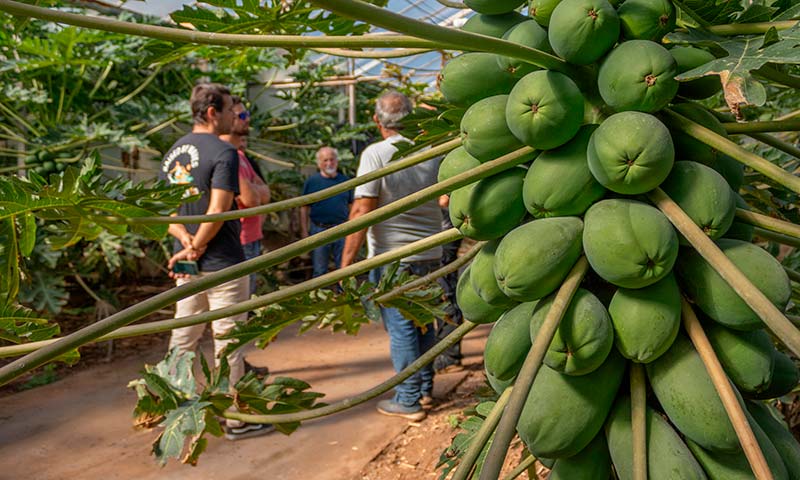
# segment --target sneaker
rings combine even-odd
[[[420,405],[412,406],[406,406],[393,401],[394,400],[382,400],[378,402],[377,409],[379,413],[389,416],[395,416],[414,421],[419,421],[425,418],[427,414]]]
[[[453,363],[436,370],[436,374],[446,374],[459,372],[464,370],[465,367],[460,363]]]
[[[275,431],[275,427],[270,424],[263,424],[245,423],[239,427],[224,426],[225,438],[229,440],[234,441],[264,435]]]
[[[430,393],[424,393],[420,399],[419,402],[421,406],[425,407],[432,404],[435,401]]]
[[[263,367],[255,366],[251,364],[246,360],[244,360],[244,372],[246,373],[253,372],[258,378],[263,379],[269,376],[269,367]]]

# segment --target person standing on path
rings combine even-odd
[[[190,99],[193,121],[192,131],[178,140],[164,156],[159,176],[173,184],[185,184],[187,195],[198,196],[196,200],[184,202],[179,208],[177,216],[221,213],[236,209],[235,198],[239,193],[239,159],[236,149],[230,144],[221,140],[218,135],[230,133],[235,118],[232,98],[228,89],[220,84],[201,84],[194,87]],[[167,261],[170,274],[179,286],[206,275],[244,261],[244,254],[240,240],[240,223],[239,219],[195,224],[170,224],[168,231],[175,238],[174,255]],[[180,300],[176,304],[175,319],[239,304],[249,298],[248,277],[241,277]],[[205,323],[172,330],[169,347],[185,351],[195,351],[205,328]],[[214,321],[210,324],[214,334],[215,363],[219,365],[221,352],[232,340],[223,340],[218,337],[232,330],[236,323],[246,320],[246,312]],[[250,424],[228,420],[225,426],[226,438],[236,439],[268,432],[272,427],[268,425]],[[231,386],[244,374],[244,353],[240,348],[228,356]],[[174,272],[175,266],[184,261],[195,262],[197,271],[191,274]]]
[[[353,191],[351,190],[300,208],[300,217],[301,237],[305,238],[341,224],[348,219],[350,205],[353,203]],[[316,154],[318,171],[305,181],[303,189],[303,196],[312,193],[334,186],[350,179],[338,171],[338,154],[334,148],[326,146],[319,149]],[[335,268],[340,268],[342,252],[344,245],[344,239],[339,239],[311,251],[313,271],[313,277],[317,277],[328,272],[330,259],[333,259]]]
[[[384,253],[441,232],[441,211],[435,199],[362,231],[354,233],[346,238],[342,259],[342,268],[352,264],[366,238],[369,258]],[[440,159],[435,158],[355,188],[355,199],[350,212],[350,219],[354,219],[436,183]],[[374,119],[379,129],[383,140],[368,146],[361,155],[358,170],[359,176],[386,166],[398,149],[394,144],[407,141],[400,133],[402,126],[401,120],[413,110],[410,100],[399,92],[388,92],[377,99]],[[382,319],[390,339],[390,355],[396,373],[407,367],[435,344],[435,330],[430,326],[423,331],[394,308],[381,308]],[[393,399],[380,401],[377,408],[380,413],[415,420],[422,420],[427,415],[421,405],[432,402],[433,368],[429,365],[396,386]],[[442,251],[439,247],[402,259],[400,266],[415,275],[424,275],[439,267]],[[383,268],[370,271],[370,280],[375,283],[379,281]]]

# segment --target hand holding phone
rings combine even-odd
[[[173,265],[172,270],[173,274],[195,275],[199,274],[199,270],[197,262],[188,260],[179,260]]]

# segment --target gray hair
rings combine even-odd
[[[375,112],[379,124],[385,128],[393,130],[399,130],[403,128],[402,119],[411,112],[412,108],[411,101],[404,95],[396,91],[389,91],[378,98],[376,102],[376,108]]]
[[[329,151],[333,152],[334,156],[338,159],[338,152],[335,148],[328,146],[322,146],[316,153],[316,157],[318,162],[323,152]]]

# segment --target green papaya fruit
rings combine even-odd
[[[601,432],[582,450],[574,456],[556,460],[549,475],[548,480],[608,480],[611,476],[611,460],[605,435]]]
[[[552,13],[555,8],[562,0],[530,0],[529,7],[529,16],[542,26],[548,27]]]
[[[496,248],[499,244],[499,240],[492,240],[487,243],[474,258],[470,268],[471,272],[470,279],[472,287],[477,294],[486,302],[491,305],[502,307],[507,307],[516,303],[508,298],[502,291],[499,286],[494,275],[493,266]]]
[[[453,58],[442,68],[439,78],[439,87],[446,100],[454,105],[466,107],[484,98],[496,95],[509,93],[517,80],[513,75],[498,65],[495,54],[480,52],[468,52]]]
[[[517,82],[509,95],[505,110],[507,126],[517,139],[523,143],[540,150],[548,150],[562,145],[568,141],[576,134],[582,123],[584,114],[584,99],[576,84],[567,76],[558,72],[542,70],[530,73]]]
[[[710,451],[687,438],[687,445],[697,460],[702,466],[710,480],[755,480],[756,478],[745,455],[741,452],[730,453]],[[751,417],[748,420],[774,480],[790,480],[787,470],[780,455],[770,440],[761,428]]]
[[[539,299],[547,295],[559,287],[581,254],[581,235],[584,223],[577,217],[555,217],[535,220],[516,228],[503,237],[495,253],[494,272],[501,290],[510,298],[517,301],[530,301]]]
[[[464,3],[473,10],[482,14],[491,15],[505,14],[513,11],[522,4],[525,0],[464,0]]]
[[[599,70],[597,83],[600,94],[606,104],[618,111],[628,111],[655,112],[665,107],[677,93],[679,83],[674,78],[677,74],[677,65],[674,59],[665,48],[657,43],[647,40],[631,40],[618,45],[603,61]]]
[[[752,330],[763,327],[761,320],[728,284],[695,249],[687,249],[680,257],[677,263],[677,271],[684,291],[697,305],[703,312],[716,321],[728,327],[740,330]],[[753,244],[736,240],[723,238],[715,242],[728,258],[779,310],[785,310],[791,295],[791,288],[789,278],[780,263],[766,251]]]
[[[789,478],[794,479],[800,478],[800,445],[794,437],[787,426],[782,420],[782,414],[772,406],[761,402],[756,402],[748,401],[746,404],[748,411],[759,426],[770,440],[780,456],[787,470]]]
[[[748,223],[739,220],[734,215],[734,219],[730,227],[724,236],[728,238],[744,241],[750,243],[752,242],[754,235],[754,226]],[[737,210],[739,208],[746,210],[751,210],[750,206],[745,201],[737,192],[734,195]]]
[[[574,376],[585,375],[597,369],[606,359],[613,346],[614,337],[610,319],[606,308],[590,291],[580,288],[575,293],[557,329],[544,358],[544,363],[555,371]],[[530,326],[531,343],[534,341],[553,303],[555,293],[540,301],[536,307]]]
[[[440,164],[438,172],[437,181],[442,182],[454,176],[465,172],[480,165],[479,161],[467,153],[463,147],[459,146],[447,154]]]
[[[660,187],[710,238],[717,239],[725,235],[733,221],[736,208],[735,194],[723,177],[711,168],[699,163],[688,161],[679,161],[674,164],[672,171]],[[680,235],[679,240],[681,244],[688,244],[684,237]]]
[[[632,195],[646,193],[662,183],[667,177],[673,166],[675,155],[672,139],[668,129],[654,116],[639,112],[622,112],[610,116],[592,133],[587,149],[587,158],[590,171],[597,181],[608,189],[621,194]]]
[[[623,356],[637,363],[649,363],[664,353],[671,345],[678,333],[681,322],[681,297],[674,275],[670,274],[650,286],[638,289],[621,288],[614,294],[608,308],[614,330],[615,345]]]
[[[571,376],[558,373],[545,365],[541,366],[528,395],[517,425],[518,434],[534,456],[557,459],[571,457],[584,449],[601,430],[615,398],[625,372],[625,361],[619,354],[612,350],[605,362],[594,372],[580,376]]]
[[[706,480],[706,476],[702,468],[683,441],[666,420],[648,406],[645,413],[646,433],[646,451],[648,478],[662,480]],[[612,461],[619,480],[633,480],[631,403],[630,396],[621,396],[616,402],[605,424],[605,432]]]
[[[481,299],[472,288],[470,282],[470,270],[469,266],[462,274],[457,284],[456,293],[457,302],[462,312],[464,318],[475,323],[491,323],[497,320],[504,312],[503,308],[490,305]]]
[[[546,52],[553,53],[548,41],[547,31],[543,28],[534,20],[527,20],[510,28],[503,36],[505,40]],[[502,55],[497,55],[496,59],[498,66],[516,78],[521,78],[534,71],[540,69],[540,67],[516,58],[509,57]]]
[[[509,13],[494,15],[488,15],[480,14],[472,15],[461,28],[466,31],[479,34],[500,38],[513,26],[529,19],[529,18],[515,11]]]
[[[756,399],[771,399],[783,396],[791,392],[800,382],[800,371],[791,357],[784,353],[776,350],[775,352],[774,365],[772,376],[772,380],[768,388],[760,392],[747,394],[748,397]]]
[[[560,147],[541,153],[528,170],[523,185],[523,200],[527,211],[537,218],[581,215],[595,202],[604,196],[606,191],[604,187],[596,181],[589,170],[586,153],[589,138],[598,125],[584,125],[572,139]]]
[[[678,236],[669,221],[662,213],[652,206],[637,201],[624,199],[601,200],[588,209],[584,218],[583,244],[586,256],[594,271],[605,280],[620,287],[635,289],[654,284],[669,274],[678,255]]]
[[[645,366],[652,389],[665,412],[675,427],[688,438],[710,450],[728,452],[738,452],[740,447],[737,436],[720,399],[703,363],[689,339],[680,333],[669,349],[660,357]]]
[[[501,237],[520,223],[526,214],[522,196],[522,186],[526,172],[523,167],[514,167],[454,191],[451,195],[449,206],[449,214],[453,225],[461,231],[465,236],[479,240],[487,240]]]
[[[757,393],[766,389],[770,384],[774,367],[775,349],[769,335],[762,329],[745,332],[731,330],[712,321],[708,321],[705,326],[705,332],[727,375],[742,393]]]
[[[620,30],[620,22],[616,11],[607,0],[562,0],[554,9],[549,20],[548,36],[552,49],[558,56],[571,63],[581,65],[587,65],[596,61],[615,45],[619,36]]]
[[[668,50],[676,61],[678,73],[681,74],[700,66],[715,60],[714,55],[707,51],[699,48],[688,46],[677,46]],[[678,95],[691,99],[704,99],[713,95],[721,90],[721,84],[719,76],[715,75],[709,75],[692,80],[679,82]]]
[[[492,389],[498,394],[502,394],[505,389],[513,384],[515,380],[515,377],[507,380],[502,380],[498,379],[492,375],[489,371],[485,369],[485,373],[487,381]]]
[[[627,39],[639,39],[660,42],[663,36],[675,29],[676,12],[669,0],[626,0],[617,10],[623,35]]]
[[[512,151],[522,147],[522,143],[513,135],[506,122],[506,106],[509,95],[496,95],[477,101],[466,110],[460,125],[461,136],[465,150],[475,158],[481,162],[493,160]]]
[[[531,321],[537,302],[526,302],[518,305],[505,312],[492,327],[486,342],[484,350],[484,362],[486,371],[495,379],[504,381],[515,379],[531,347],[531,341],[529,332]]]

